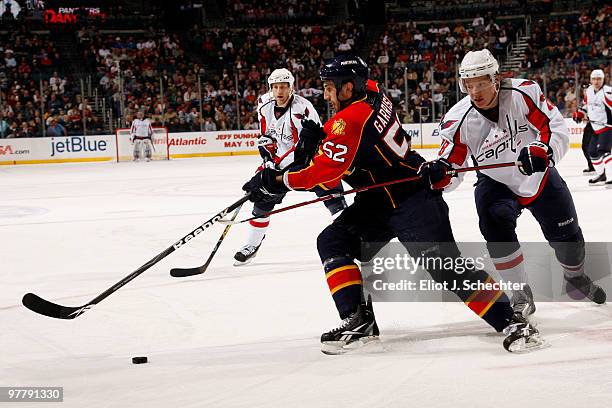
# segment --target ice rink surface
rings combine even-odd
[[[583,303],[539,303],[536,317],[540,331],[552,347],[522,356],[508,353],[502,347],[503,336],[495,333],[461,303],[377,303],[374,308],[381,331],[381,345],[343,356],[325,356],[320,351],[319,336],[339,323],[316,251],[316,236],[331,219],[321,203],[274,216],[266,239],[254,263],[241,269],[232,266],[234,252],[244,243],[246,227],[233,227],[206,275],[182,279],[169,277],[169,268],[203,264],[223,227],[211,228],[79,318],[67,322],[36,315],[21,305],[21,298],[27,291],[69,306],[81,305],[153,257],[206,219],[240,197],[240,188],[259,161],[254,155],[144,163],[47,165],[0,167],[0,279],[0,386],[64,386],[64,407],[469,407],[603,407],[612,402],[612,308]],[[612,190],[589,186],[581,171],[586,165],[580,151],[573,148],[558,168],[572,190],[586,241],[610,241]],[[481,241],[473,199],[471,173],[458,190],[446,195],[456,240]],[[543,241],[543,235],[528,211],[519,220],[519,238],[524,241]],[[291,193],[284,205],[315,197],[309,193]],[[148,356],[149,364],[132,365],[131,356]],[[250,213],[250,203],[243,208],[241,217]],[[23,407],[41,404],[0,404]]]

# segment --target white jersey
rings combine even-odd
[[[137,118],[133,120],[131,127],[130,134],[133,137],[149,137],[153,135],[153,131],[151,123],[149,119],[145,119],[141,120]]]
[[[591,123],[593,129],[596,134],[603,133],[608,130],[612,130],[612,87],[604,84],[596,93],[592,84],[584,91],[583,105],[582,109],[586,110],[587,116]]]
[[[502,80],[499,95],[499,114],[497,124],[483,116],[472,104],[468,95],[449,110],[440,123],[438,130],[442,139],[439,156],[448,160],[455,168],[468,166],[468,157],[472,157],[477,165],[483,165],[517,161],[521,149],[533,141],[540,141],[550,146],[553,152],[553,160],[557,165],[569,149],[569,133],[564,120],[558,109],[545,98],[539,86],[535,82],[519,79]],[[523,175],[516,166],[495,169],[481,170],[482,173],[507,186],[518,198],[521,203],[526,204],[533,200],[544,185],[548,171],[535,173],[531,176]],[[462,176],[455,178],[447,189],[452,190],[461,180]]]
[[[311,102],[299,95],[293,94],[292,99],[287,109],[280,117],[276,118],[275,111],[276,103],[271,92],[269,92],[259,97],[257,111],[262,135],[267,136],[276,141],[277,145],[275,163],[280,170],[293,162],[293,152],[302,128],[301,119],[309,119],[314,121],[319,124],[321,123],[319,116]]]

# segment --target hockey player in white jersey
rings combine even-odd
[[[519,161],[519,166],[484,170],[479,172],[475,190],[475,197],[480,230],[487,242],[487,248],[495,266],[503,279],[527,284],[521,249],[516,233],[516,222],[523,209],[529,209],[540,226],[563,269],[568,291],[577,291],[597,303],[604,303],[607,295],[584,272],[585,249],[583,237],[570,191],[554,166],[560,162],[570,147],[568,130],[558,109],[546,99],[538,85],[532,81],[520,79],[501,79],[496,59],[486,50],[467,52],[460,66],[460,89],[468,94],[447,112],[439,126],[439,131],[442,141],[437,160],[424,163],[418,173],[430,182],[432,188],[449,191],[455,188],[462,178],[447,176],[447,170],[466,166],[470,157],[479,165]],[[526,316],[536,311],[531,290],[526,284],[524,290],[510,293],[514,311]]]
[[[131,127],[130,134],[133,144],[134,149],[133,152],[134,161],[137,161],[144,156],[147,162],[151,160],[153,148],[152,142],[153,130],[150,120],[144,118],[144,112],[140,111],[137,114],[137,118],[133,120]]]
[[[597,69],[592,71],[590,76],[591,84],[584,93],[583,104],[582,108],[573,114],[574,120],[579,123],[588,118],[589,123],[593,130],[594,134],[589,143],[588,150],[590,157],[596,172],[596,176],[588,181],[590,185],[600,185],[605,183],[607,188],[612,188],[612,157],[611,153],[612,145],[612,87],[604,84],[605,75],[602,69]],[[607,180],[608,175],[611,179]]]
[[[300,138],[304,135],[303,129],[312,132],[319,132],[321,122],[319,116],[311,102],[293,92],[294,78],[290,71],[284,68],[273,70],[268,79],[269,92],[259,97],[257,109],[260,125],[261,135],[258,141],[259,150],[264,161],[257,171],[267,167],[272,167],[279,170],[283,170],[294,164],[296,147]],[[263,217],[249,222],[249,230],[246,244],[235,254],[235,266],[247,264],[255,257],[265,236],[269,223],[269,217]],[[272,200],[254,203],[252,214],[257,216],[270,211],[284,199],[284,194],[275,196]],[[328,200],[323,202],[333,216],[337,216],[347,205],[343,197]],[[314,190],[318,197],[343,190],[340,183],[336,186],[321,186]]]

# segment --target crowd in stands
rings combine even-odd
[[[462,0],[399,0],[388,6],[387,14],[391,18],[401,19],[402,21],[411,20],[438,20],[451,15],[455,18],[473,18],[473,16],[480,14],[494,13],[498,15],[511,15],[531,13],[537,12],[540,13],[549,11],[552,3],[550,0],[472,0],[468,1]]]
[[[529,48],[521,64],[521,71],[528,72],[528,77],[541,83],[546,82],[548,93],[548,97],[566,116],[576,110],[578,99],[576,95],[576,86],[581,87],[587,86],[590,72],[595,65],[600,65],[610,76],[610,62],[612,58],[612,21],[611,16],[612,6],[607,5],[603,7],[594,7],[589,10],[585,10],[578,15],[565,15],[561,17],[550,17],[539,19],[532,24],[532,34],[529,43]],[[580,83],[575,82],[577,75]]]
[[[392,78],[388,85],[396,102],[402,106],[402,113],[406,114],[405,122],[414,122],[431,120],[432,104],[436,104],[435,111],[439,113],[456,102],[456,79],[457,65],[468,50],[487,48],[498,56],[504,54],[510,38],[514,38],[516,26],[509,23],[497,23],[491,13],[484,17],[477,15],[471,23],[457,22],[453,24],[441,23],[422,26],[413,22],[388,24],[387,28],[377,41],[370,49],[368,63],[373,69],[373,77],[382,78],[384,65],[380,64],[380,56],[388,57],[387,68],[388,78]],[[404,92],[406,80],[409,97],[407,106],[397,90]]]
[[[232,1],[223,1],[222,7],[227,13],[227,19],[228,25],[240,24],[263,23],[307,22],[312,23],[323,20],[325,16],[329,14],[330,0],[290,0],[286,1],[264,0],[234,0]]]
[[[196,26],[191,29],[184,40],[177,34],[152,31],[135,34],[102,34],[93,27],[83,28],[76,33],[86,71],[95,72],[94,83],[98,84],[115,118],[123,118],[122,126],[127,126],[140,109],[153,120],[154,126],[166,126],[171,131],[226,130],[238,128],[251,129],[258,128],[256,109],[258,96],[267,91],[266,78],[275,67],[288,66],[297,78],[296,91],[312,99],[318,109],[325,111],[327,107],[321,97],[321,87],[316,78],[321,61],[338,53],[353,50],[363,44],[363,32],[360,26],[348,23],[329,27],[288,25],[270,28],[223,29],[202,29]],[[197,63],[191,63],[186,54],[187,49],[201,59],[208,69]]]
[[[98,119],[93,117],[86,101],[82,101],[74,84],[58,72],[63,64],[62,58],[55,45],[48,35],[28,33],[24,28],[0,35],[0,137],[34,137],[41,136],[45,130],[48,136],[63,134],[83,134],[83,113],[86,117],[86,124],[92,132],[98,126]]]
[[[317,74],[322,61],[343,52],[356,52],[366,57],[373,79],[385,83],[404,123],[437,120],[457,99],[456,71],[458,63],[467,51],[486,47],[500,57],[524,20],[498,19],[493,13],[479,14],[467,21],[444,23],[389,22],[380,36],[366,49],[364,26],[349,22],[330,26],[293,23],[286,15],[298,21],[309,3],[296,1],[274,14],[283,16],[280,24],[232,24],[223,29],[194,27],[181,33],[151,28],[121,32],[104,32],[95,25],[85,25],[75,32],[82,68],[90,77],[108,111],[92,110],[92,102],[81,98],[78,80],[63,74],[64,60],[48,34],[38,34],[21,29],[0,35],[0,137],[83,134],[83,121],[88,134],[107,132],[106,122],[113,118],[112,127],[127,127],[140,109],[158,126],[167,126],[170,132],[183,131],[247,129],[258,129],[256,110],[258,96],[268,90],[266,78],[277,67],[288,67],[297,79],[296,92],[310,99],[324,118],[328,111]],[[584,85],[594,61],[610,59],[610,6],[586,10],[582,13],[533,20],[530,47],[521,68],[522,74],[540,82],[546,80],[548,96],[567,115],[576,108],[575,68]],[[228,19],[238,22],[242,16],[254,15],[253,23],[269,18],[259,8],[269,13],[271,3],[242,0],[231,2]],[[322,8],[308,7],[308,13],[324,13]],[[328,8],[331,2],[315,2]]]

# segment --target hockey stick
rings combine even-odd
[[[160,253],[133,272],[119,281],[83,306],[75,307],[71,307],[59,305],[44,299],[32,293],[27,293],[22,300],[23,305],[36,313],[50,317],[62,319],[74,319],[87,311],[107,297],[128,283],[195,237],[211,226],[232,211],[239,207],[248,200],[249,194],[222,210],[190,232],[181,238],[171,246]]]
[[[219,223],[230,225],[238,224],[248,222],[252,220],[265,217],[315,203],[324,201],[343,196],[373,189],[406,182],[415,181],[421,179],[420,175],[412,177],[404,178],[357,188],[324,196],[318,198],[288,206],[265,213],[245,219],[236,221],[235,220],[221,219],[220,218]],[[518,166],[520,162],[507,162],[503,163],[461,168],[448,171],[447,174],[453,176],[459,173],[489,169],[508,167]]]
[[[205,263],[199,267],[187,268],[174,268],[170,270],[170,275],[174,277],[185,277],[192,276],[205,273],[212,260],[229,231],[232,225],[228,224],[224,229],[221,235],[216,244]],[[235,211],[231,219],[233,221],[237,216],[242,206],[241,204]]]

